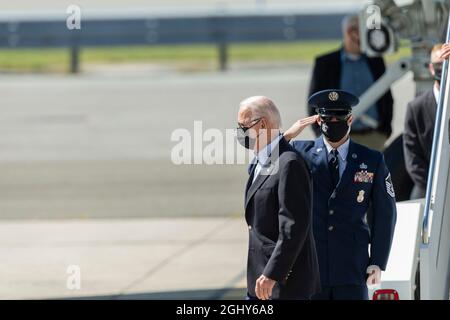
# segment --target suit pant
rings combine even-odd
[[[369,300],[368,293],[368,289],[366,285],[346,285],[344,286],[323,287],[321,292],[313,296],[311,300]]]

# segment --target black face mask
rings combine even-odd
[[[249,136],[250,130],[253,127],[260,122],[261,118],[259,118],[253,120],[253,124],[247,127],[243,127],[242,125],[238,124],[239,127],[237,129],[237,134],[236,138],[239,143],[246,148],[249,149],[253,150],[256,143],[256,138],[252,138]]]
[[[435,72],[434,79],[440,83],[442,74],[442,63],[433,63],[433,67]]]
[[[342,120],[340,121],[328,122],[322,121],[320,125],[320,129],[323,134],[329,141],[334,143],[339,141],[342,140],[349,130],[349,126],[346,121]]]

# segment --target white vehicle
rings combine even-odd
[[[440,96],[436,117],[436,121],[426,198],[418,201],[397,202],[398,217],[390,256],[386,271],[382,276],[382,283],[374,288],[369,288],[373,299],[386,300],[431,299],[446,300],[450,298],[450,136],[449,128],[450,120],[450,82],[447,78],[449,73],[449,63],[446,59],[443,66]],[[431,47],[438,42],[450,42],[450,22],[449,18],[450,0],[410,0],[408,5],[399,6],[392,0],[374,0],[360,14],[361,49],[370,56],[381,55],[388,52],[396,51],[400,39],[409,39],[412,50],[412,57],[401,60],[389,67],[386,72],[361,98],[360,105],[355,109],[354,116],[358,117],[396,81],[409,71],[413,71],[417,94],[430,87],[432,83],[427,67]],[[395,181],[396,169],[390,168],[396,189],[407,188],[401,181]],[[400,149],[401,137],[393,144],[391,149]],[[402,154],[402,150],[397,150],[394,154]],[[376,123],[367,123],[375,127]]]

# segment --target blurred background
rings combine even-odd
[[[217,1],[213,0],[130,0],[124,1],[80,0],[1,1],[0,8],[0,249],[3,262],[0,267],[0,299],[77,298],[137,299],[196,298],[225,299],[244,295],[247,241],[246,225],[243,216],[243,193],[247,178],[246,165],[174,165],[171,160],[171,132],[182,127],[193,132],[195,121],[202,121],[203,129],[214,128],[222,130],[235,128],[238,103],[248,96],[265,95],[273,99],[280,109],[285,129],[307,113],[306,104],[312,64],[316,56],[339,48],[341,44],[340,22],[343,16],[361,9],[366,1],[244,0]],[[402,131],[406,104],[415,96],[412,76],[408,75],[393,86],[394,104],[393,139]],[[70,4],[81,7],[81,30],[68,30],[66,24]],[[387,65],[410,53],[406,47],[385,57]],[[79,266],[81,286],[70,286],[73,274],[69,266]],[[301,135],[302,140],[314,138],[309,128]],[[278,14],[278,19],[262,20],[270,14]],[[216,19],[224,16],[239,18],[224,21]]]

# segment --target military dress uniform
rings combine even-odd
[[[382,153],[348,140],[343,144],[341,152],[332,149],[325,137],[321,136],[314,141],[293,141],[292,146],[306,159],[313,178],[313,231],[318,257],[322,292],[312,298],[319,299],[368,299],[368,292],[366,284],[367,275],[366,271],[369,266],[378,266],[382,271],[386,268],[393,236],[396,219],[395,195],[389,171],[386,166]],[[318,93],[318,97],[311,96],[310,103],[314,106],[319,106],[324,108],[349,107],[348,94],[340,91],[329,100],[330,90]],[[339,159],[345,168],[340,167],[338,181],[334,182],[333,172],[330,168],[330,158],[344,156],[340,153],[345,153],[345,159]],[[372,220],[369,228],[366,217],[371,206]]]

